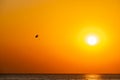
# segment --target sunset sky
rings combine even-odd
[[[120,73],[120,0],[1,0],[0,5],[0,73]],[[90,46],[92,45],[87,44],[86,39],[89,35],[95,35],[98,39],[98,44]],[[40,34],[38,38],[34,38],[36,34]]]

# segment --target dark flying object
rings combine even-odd
[[[38,38],[39,35],[37,35],[39,34],[35,35],[35,38]]]

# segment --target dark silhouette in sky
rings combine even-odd
[[[40,36],[37,34],[36,33],[35,38],[38,38]]]

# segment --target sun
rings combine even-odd
[[[91,45],[92,46],[97,44],[98,43],[98,39],[97,36],[91,35],[89,36],[87,36],[86,40],[87,44]]]

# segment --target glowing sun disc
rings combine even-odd
[[[97,37],[95,36],[88,36],[86,40],[87,42],[87,44],[92,45],[96,45],[98,41]]]

